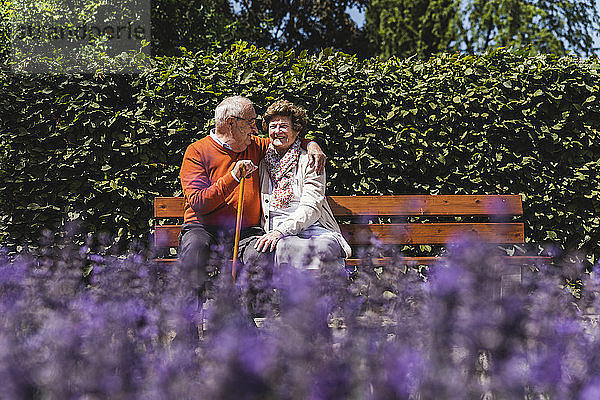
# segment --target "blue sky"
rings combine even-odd
[[[360,11],[357,6],[347,9],[352,19],[357,25],[358,27],[362,27],[364,24],[365,19],[364,15],[364,11]]]

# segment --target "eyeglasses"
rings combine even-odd
[[[257,127],[258,125],[258,117],[249,119],[241,118],[243,117],[233,116],[235,118],[239,120],[243,120],[247,122],[250,126],[251,127]]]

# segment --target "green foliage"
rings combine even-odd
[[[366,44],[362,33],[347,13],[348,9],[354,7],[362,8],[368,4],[368,0],[330,0],[326,1],[318,0],[254,0],[250,2],[239,2],[241,7],[240,20],[245,22],[248,27],[268,25],[270,33],[270,42],[263,42],[250,38],[256,45],[282,50],[290,49],[316,51],[326,47],[332,47],[343,51],[355,53],[366,53]]]
[[[9,0],[0,0],[0,66],[5,66],[10,58],[10,30],[9,7]]]
[[[258,43],[266,42],[270,37],[265,27],[258,24],[254,25],[247,25],[235,15],[228,0],[153,0],[152,5],[152,55],[157,56],[174,56],[181,55],[180,47],[197,51],[231,46],[238,39],[254,40]]]
[[[394,55],[404,57],[416,54],[422,59],[441,51],[459,50],[479,54],[499,46],[519,48],[527,47],[533,51],[563,55],[568,51],[583,55],[595,55],[594,36],[600,27],[600,13],[594,0],[542,0],[420,0],[416,1],[398,0],[372,0],[367,8],[365,30],[377,54],[387,57]]]
[[[499,46],[531,46],[534,50],[561,54],[570,49],[577,54],[590,55],[595,53],[593,37],[599,28],[600,17],[596,2],[592,0],[534,0],[471,0],[465,3],[463,19],[469,21],[458,25],[462,45],[467,51],[480,52]]]
[[[344,51],[367,54],[367,43],[362,32],[356,25],[347,12],[350,7],[366,7],[368,0],[339,0],[331,1],[309,0],[258,0],[248,1],[208,0],[155,0],[153,4],[152,24],[153,30],[153,54],[161,56],[182,55],[179,46],[194,52],[201,50],[227,47],[237,40],[247,41],[257,46],[278,50],[287,50],[291,49],[317,51],[325,47],[332,47]]]
[[[316,138],[328,155],[328,194],[387,194],[418,193],[443,194],[523,194],[525,207],[526,237],[537,244],[549,243],[563,250],[576,251],[594,261],[600,257],[600,175],[600,115],[598,61],[544,55],[528,56],[499,49],[480,56],[440,55],[426,61],[364,60],[327,50],[315,55],[273,52],[240,44],[221,54],[202,53],[159,59],[140,76],[117,75],[89,77],[29,76],[1,75],[0,122],[0,237],[8,245],[36,239],[43,227],[52,228],[77,217],[83,220],[85,229],[119,235],[125,243],[134,239],[145,240],[150,228],[153,196],[181,195],[178,172],[186,145],[208,133],[216,104],[229,94],[247,95],[263,110],[276,99],[284,98],[304,106],[309,112],[308,136]]]
[[[586,56],[595,55],[594,36],[600,29],[600,14],[595,0],[341,0],[255,0],[251,1],[227,0],[151,0],[151,19],[152,31],[151,52],[153,56],[182,56],[181,46],[191,52],[222,50],[240,40],[273,50],[317,51],[330,47],[364,58],[375,55],[386,57],[394,56],[405,57],[416,55],[421,59],[440,52],[457,50],[478,54],[501,46],[518,48],[527,47],[533,51],[564,55],[569,51]],[[0,65],[6,65],[10,55],[9,5],[22,3],[9,0],[0,0]],[[84,10],[80,2],[69,12],[60,13],[54,8],[69,3],[62,0],[29,0],[51,13],[53,18],[74,14],[73,10]],[[359,28],[347,12],[353,8],[365,11],[365,25]],[[99,43],[96,54],[107,48],[105,44]],[[100,5],[99,1],[91,0],[86,3]],[[123,6],[122,14],[128,13],[127,6]],[[109,63],[113,57],[108,57],[102,62]]]
[[[281,50],[295,49],[317,51],[325,47],[333,47],[344,51],[368,54],[367,43],[362,32],[350,17],[346,10],[352,7],[364,8],[368,0],[343,0],[329,1],[301,0],[292,2],[285,0],[261,0],[246,2],[223,0],[151,0],[151,55],[156,56],[182,56],[182,48],[192,52],[222,50],[241,40],[262,47]],[[11,16],[29,15],[36,7],[34,20],[41,22],[38,15],[46,15],[50,20],[65,17],[73,18],[75,14],[88,13],[102,3],[94,0],[72,4],[63,0],[29,0],[23,4],[9,0],[0,0],[0,65],[6,64],[10,58],[10,9],[21,8]],[[124,15],[132,11],[126,4],[119,12]],[[102,61],[111,62],[111,56]],[[57,61],[50,58],[43,62]],[[60,9],[67,7],[67,12]]]
[[[367,8],[365,19],[366,32],[371,42],[378,44],[374,48],[378,49],[376,53],[387,58],[393,55],[401,57],[408,57],[416,54],[421,58],[426,58],[432,55],[450,48],[452,41],[456,39],[455,23],[458,16],[458,9],[460,1],[452,0],[372,0]]]
[[[59,0],[26,0],[20,1],[0,0],[0,62],[4,68],[9,68],[18,72],[54,73],[67,73],[80,72],[127,73],[136,72],[143,66],[149,52],[149,34],[146,41],[145,31],[149,33],[149,26],[144,26],[145,11],[141,0],[98,1],[94,0],[80,1],[76,4]],[[140,24],[141,37],[136,39],[138,27],[133,21]]]

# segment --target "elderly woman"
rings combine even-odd
[[[268,108],[263,118],[263,129],[267,130],[271,141],[266,154],[259,166],[260,189],[262,206],[261,223],[267,233],[258,239],[255,246],[258,250],[263,252],[275,250],[275,265],[289,264],[300,269],[317,269],[325,262],[332,262],[344,267],[344,258],[351,256],[351,248],[342,236],[325,197],[326,178],[324,172],[319,175],[309,166],[307,152],[300,147],[299,134],[305,130],[307,122],[306,110],[282,99],[274,103]]]

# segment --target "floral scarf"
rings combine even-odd
[[[283,156],[279,156],[272,144],[268,147],[265,158],[267,169],[273,185],[273,190],[271,195],[272,205],[279,208],[288,208],[294,196],[292,185],[292,180],[298,163],[300,152],[300,142],[297,138],[294,142]]]

